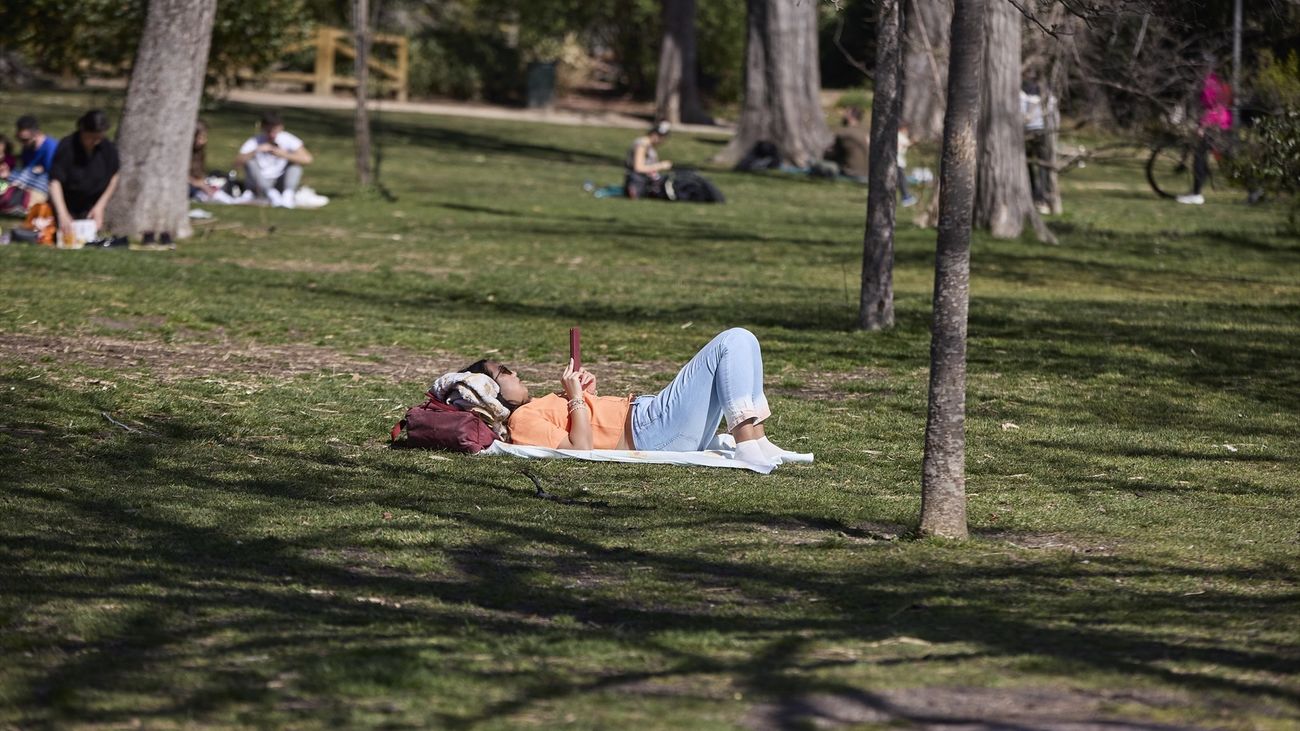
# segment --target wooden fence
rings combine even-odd
[[[338,88],[356,89],[357,81],[350,73],[336,74],[337,56],[343,56],[355,64],[356,52],[353,33],[343,29],[319,27],[314,38],[286,49],[286,55],[308,48],[315,48],[315,62],[313,72],[274,71],[261,77],[270,81],[305,84],[310,86],[315,95],[330,96]],[[372,52],[367,64],[373,75],[371,83],[377,83],[381,92],[393,91],[398,101],[406,101],[408,96],[408,78],[409,70],[408,41],[404,36],[374,33],[370,35]],[[390,64],[376,58],[372,49],[381,46],[394,46],[395,60]]]

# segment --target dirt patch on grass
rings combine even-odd
[[[48,334],[0,333],[0,361],[73,364],[109,369],[144,369],[165,381],[218,375],[293,376],[324,372],[430,381],[439,375],[465,365],[466,358],[437,352],[417,353],[403,348],[372,346],[346,353],[327,347],[301,343],[271,344],[233,340],[164,342],[154,339],[130,339],[87,334],[62,335]],[[635,363],[599,362],[589,364],[598,377],[601,395],[654,394],[666,385],[682,364],[661,360]],[[802,385],[795,388],[772,387],[769,391],[802,398],[840,400],[858,384],[871,379],[884,379],[876,370],[866,369],[848,373],[801,373]],[[534,394],[548,393],[558,387],[558,376],[566,364],[558,361],[524,362],[510,361],[509,365],[517,370]],[[142,329],[162,325],[158,318],[93,318],[93,323],[106,329],[150,335]],[[304,262],[297,271],[327,271],[328,264]]]
[[[297,273],[365,273],[372,272],[377,268],[375,264],[355,262],[327,262],[304,259],[278,260],[250,259],[236,259],[225,262],[242,268],[269,271]]]
[[[0,333],[0,360],[75,364],[110,370],[143,368],[164,381],[218,375],[250,375],[290,377],[304,374],[324,372],[428,381],[440,374],[462,365],[459,359],[443,354],[416,354],[401,348],[370,347],[349,354],[328,348],[304,344],[262,344],[251,342],[164,343],[159,341],[123,339],[89,335],[70,336]]]
[[[985,539],[1005,542],[1016,548],[1027,550],[1055,550],[1102,556],[1111,554],[1117,549],[1113,541],[1102,542],[1059,533],[1037,533],[1002,531],[977,531],[978,536]]]
[[[744,727],[758,731],[797,728],[830,728],[877,724],[929,731],[1004,731],[1010,729],[1032,729],[1036,731],[1179,731],[1200,728],[1186,725],[1171,725],[1141,720],[1144,708],[1156,712],[1189,705],[1192,699],[1175,694],[1144,691],[1084,691],[1050,687],[1036,688],[965,688],[934,687],[872,691],[861,690],[803,695],[755,706],[743,720]]]
[[[167,323],[164,317],[134,317],[114,318],[98,316],[89,317],[89,322],[104,329],[119,331],[132,331],[149,328],[158,328]]]

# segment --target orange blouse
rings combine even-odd
[[[511,441],[516,444],[558,448],[568,436],[569,419],[568,400],[560,394],[552,394],[532,400],[515,410],[509,419]],[[584,398],[590,410],[594,449],[617,449],[623,434],[630,406],[630,397],[599,396],[583,393]]]

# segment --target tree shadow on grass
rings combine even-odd
[[[1022,307],[1014,297],[987,298],[971,311],[971,361],[1007,373],[1046,372],[1078,380],[1113,374],[1131,374],[1134,384],[1149,379],[1174,378],[1199,391],[1234,393],[1253,399],[1265,407],[1291,411],[1300,410],[1300,372],[1290,366],[1297,354],[1293,343],[1278,334],[1287,328],[1295,309],[1284,305],[1229,304],[1225,303],[1185,305],[1178,319],[1162,321],[1145,317],[1128,302],[1076,301],[1068,312],[1048,313]],[[1041,343],[1030,360],[1021,352],[979,346],[985,338],[997,343],[1036,341]],[[1233,322],[1252,323],[1252,327],[1233,328],[1226,325]],[[1179,409],[1178,403],[1170,402],[1168,408]]]
[[[410,123],[390,120],[383,125],[383,138],[386,144],[398,142],[419,146],[437,146],[460,152],[474,152],[501,156],[520,157],[549,162],[595,164],[621,168],[623,163],[620,158],[583,149],[519,141],[523,134],[517,136],[500,136],[481,131],[472,132],[445,127]],[[535,139],[539,135],[535,133],[529,136]]]
[[[583,215],[567,211],[561,212],[516,210],[473,203],[439,201],[431,204],[441,208],[500,217],[513,220],[474,224],[476,235],[495,240],[516,241],[524,237],[553,236],[571,238],[577,236],[599,240],[644,240],[648,242],[638,253],[676,260],[700,255],[700,245],[719,243],[741,246],[795,246],[803,249],[841,247],[844,242],[823,237],[759,234],[748,227],[739,227],[720,220],[693,221],[666,217],[656,219],[652,226],[630,222],[614,214],[601,216]],[[647,206],[663,206],[672,204],[650,201],[637,204]]]
[[[551,162],[566,162],[608,165],[622,167],[622,160],[616,157],[592,152],[588,149],[522,142],[523,137],[538,137],[537,124],[527,123],[532,133],[516,130],[498,136],[481,130],[472,132],[447,126],[445,118],[429,117],[418,123],[385,117],[381,125],[377,125],[376,146],[407,144],[426,147],[437,146],[452,151],[523,157]],[[351,139],[353,135],[351,112],[345,110],[293,109],[285,108],[281,113],[287,129],[305,140],[309,147],[326,145],[326,138]],[[223,106],[228,113],[246,114],[251,123],[258,119],[264,107],[227,101]],[[487,128],[509,122],[491,122],[481,126]]]
[[[0,572],[10,616],[4,645],[24,683],[13,698],[27,725],[54,727],[74,722],[128,723],[135,719],[259,717],[356,723],[355,709],[379,698],[409,703],[445,692],[447,676],[462,679],[461,710],[423,709],[423,725],[469,728],[597,696],[628,693],[648,682],[690,686],[702,675],[724,676],[762,701],[784,708],[792,726],[813,693],[853,696],[871,705],[873,690],[813,670],[833,668],[815,653],[818,646],[864,647],[906,636],[931,644],[977,648],[908,658],[867,656],[849,665],[886,663],[921,674],[929,663],[1039,659],[1050,677],[1078,667],[1196,691],[1240,694],[1295,708],[1300,691],[1268,679],[1300,673],[1300,647],[1223,638],[1222,625],[1274,627],[1300,610],[1300,597],[1287,566],[1196,567],[1134,555],[1095,556],[1087,565],[1062,554],[1014,554],[973,563],[969,552],[936,553],[919,544],[866,540],[842,545],[843,535],[870,540],[870,534],[794,504],[779,513],[682,507],[646,497],[609,497],[605,508],[555,505],[549,521],[517,508],[530,489],[503,482],[514,470],[499,463],[464,460],[454,472],[431,476],[393,456],[357,464],[293,457],[293,451],[229,436],[234,428],[179,412],[158,420],[131,420],[147,433],[73,432],[59,445],[11,432],[0,455],[10,513],[0,533]],[[551,673],[506,662],[525,637],[553,647],[597,645],[614,659],[608,669]],[[15,423],[49,426],[98,406],[93,395],[44,383],[39,398],[11,397]],[[783,543],[764,530],[775,524],[825,541]],[[1175,583],[1198,577],[1222,588],[1189,597]],[[664,638],[697,635],[729,649],[713,652]],[[882,700],[872,706],[892,721],[921,720]],[[409,513],[412,522],[388,526],[371,506]],[[255,464],[225,464],[221,458],[236,450],[256,456]],[[473,648],[494,637],[487,664]],[[691,538],[685,544],[648,537],[665,533]],[[500,701],[477,700],[491,685]]]

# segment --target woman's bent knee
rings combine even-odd
[[[735,327],[724,331],[720,336],[723,341],[728,344],[747,344],[758,348],[758,342],[756,337],[753,333],[746,329],[741,327]]]

